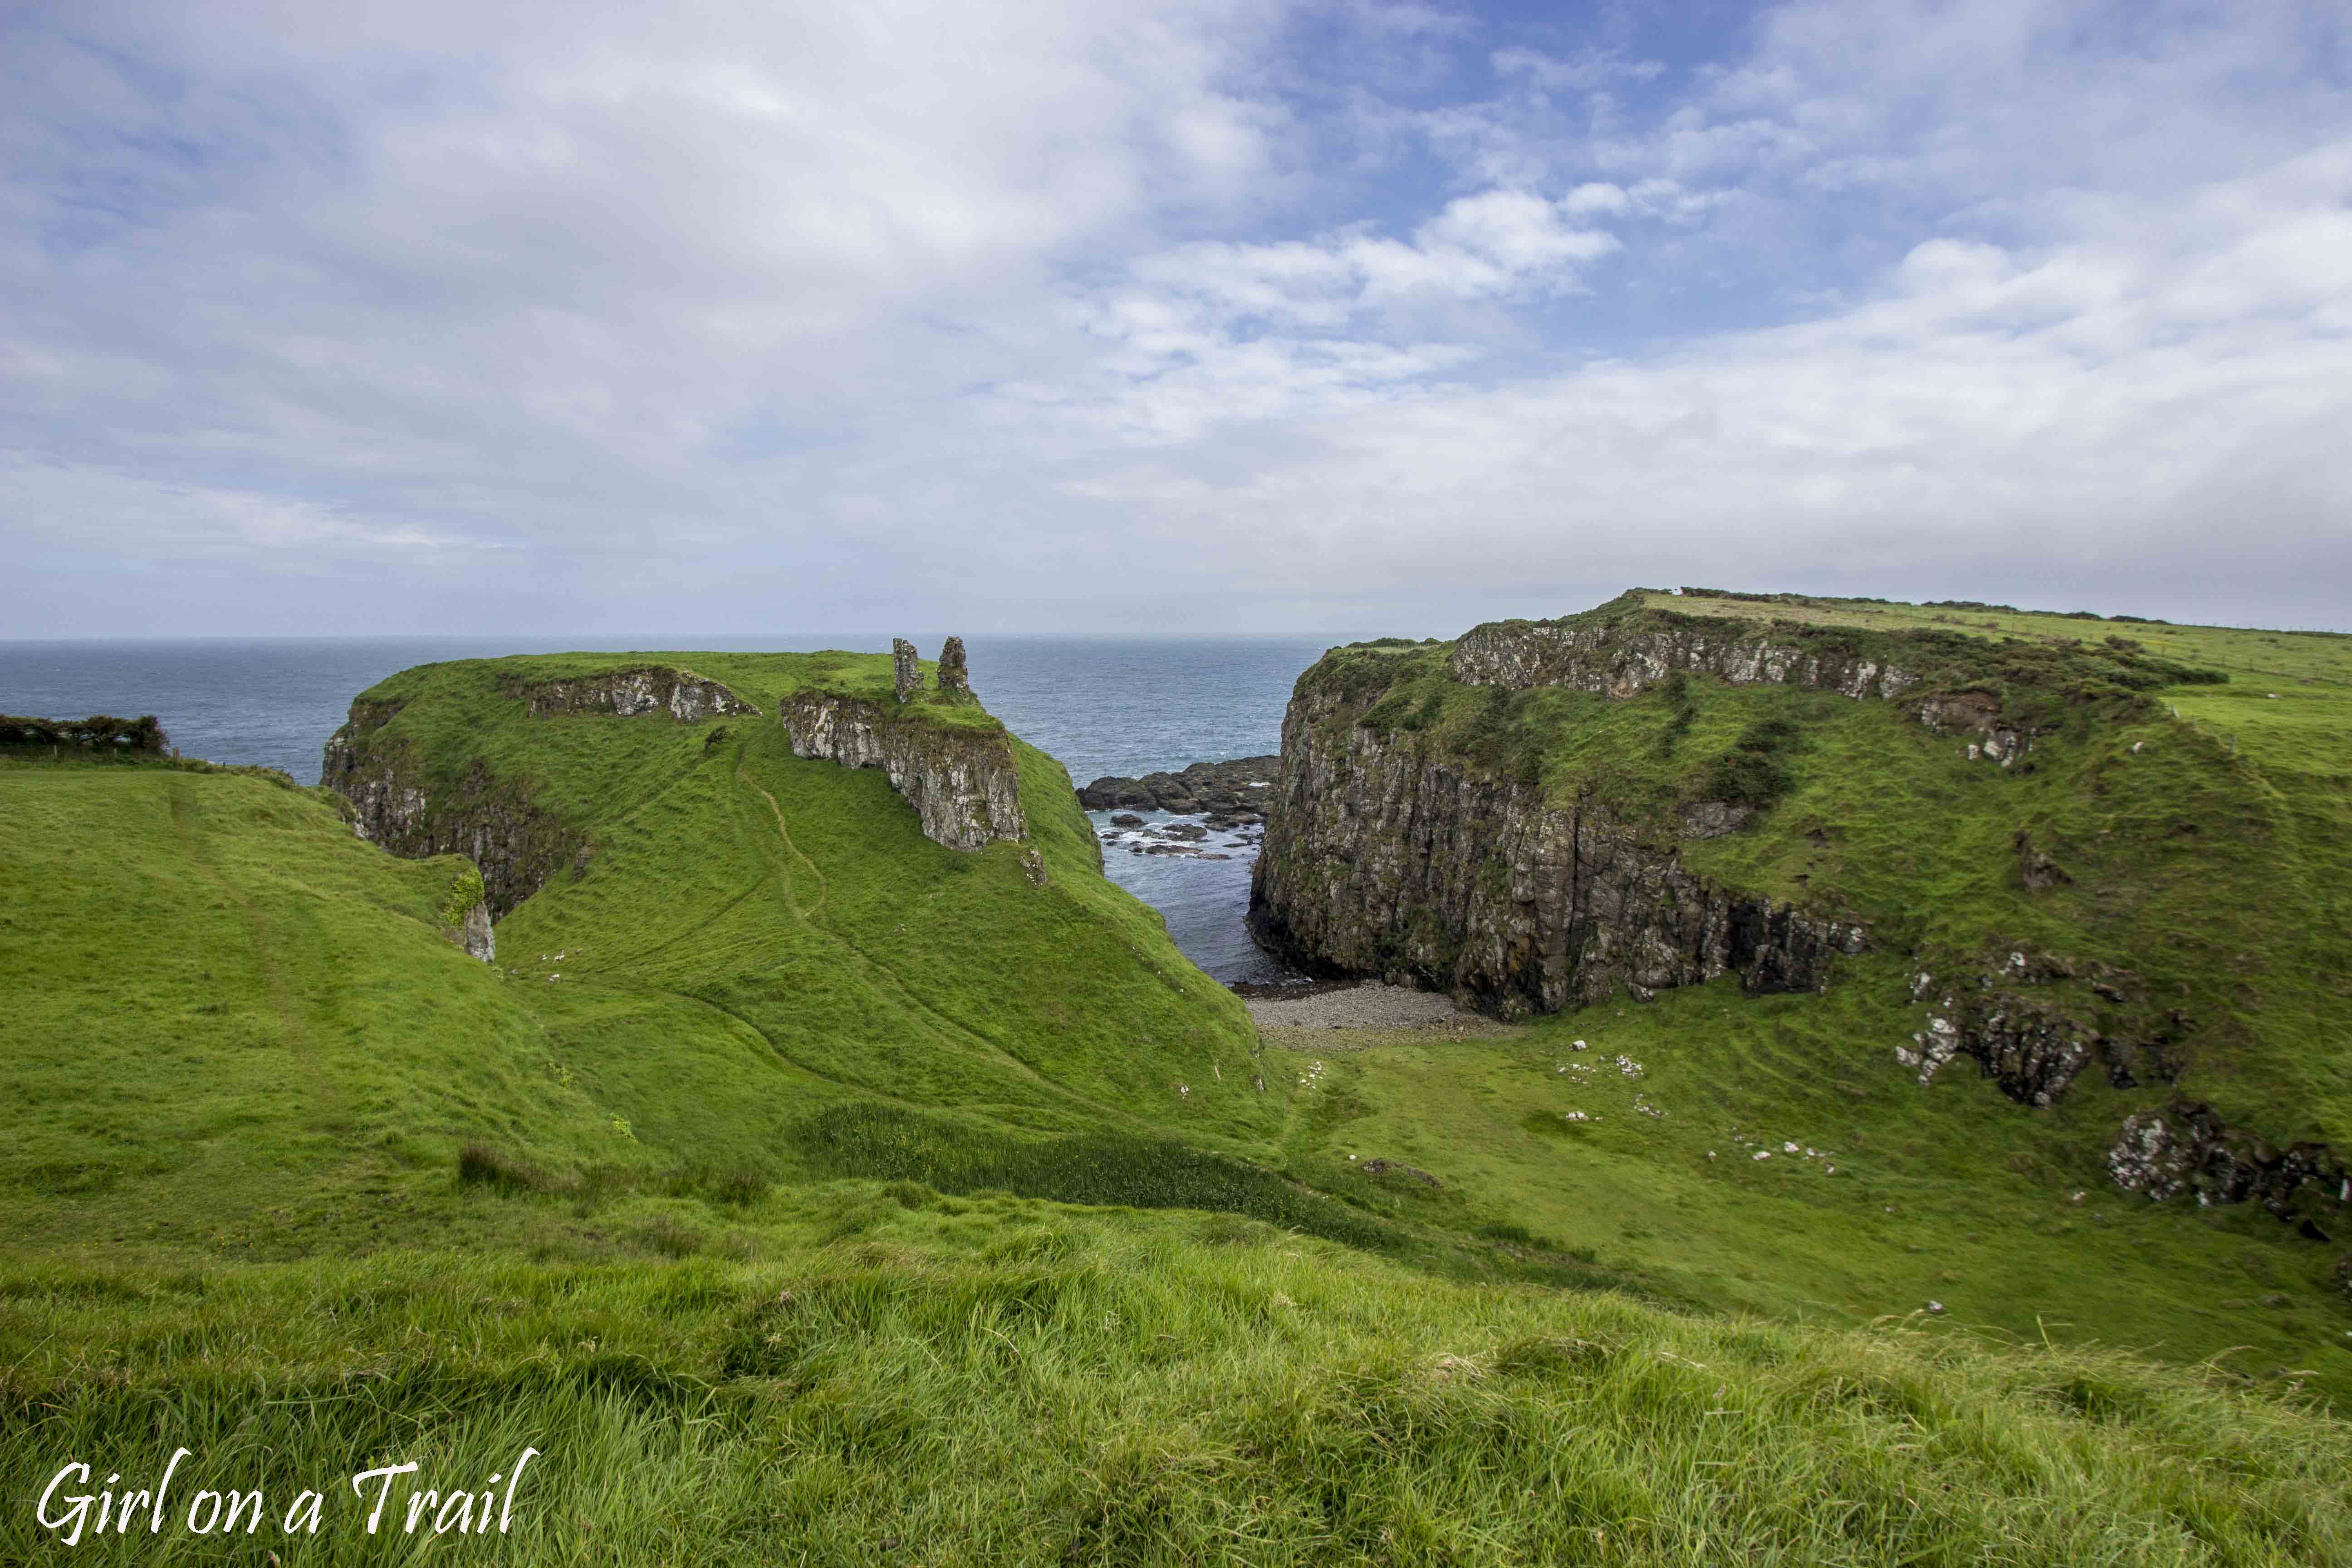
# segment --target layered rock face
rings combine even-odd
[[[1687,626],[1625,631],[1612,626],[1502,621],[1475,627],[1457,641],[1451,658],[1451,674],[1465,684],[1528,688],[1558,685],[1619,699],[1633,696],[1678,671],[1713,675],[1735,685],[1787,684],[1837,691],[1851,698],[1895,699],[1917,682],[1915,674],[1850,653],[1824,653],[1726,626],[1723,630]]]
[[[1024,838],[1027,828],[1019,798],[1018,765],[1009,737],[1003,731],[919,721],[877,701],[806,690],[786,700],[780,714],[796,756],[831,760],[845,766],[881,768],[895,790],[915,809],[926,837],[950,848],[974,851],[995,840]]]
[[[650,666],[574,679],[530,682],[520,690],[536,717],[562,714],[608,714],[624,718],[665,711],[681,722],[695,722],[712,716],[757,713],[760,710],[720,683],[697,677],[689,671],[664,667]]]
[[[1841,647],[1815,647],[1727,624],[1722,627],[1684,625],[1633,628],[1594,623],[1497,622],[1476,626],[1460,638],[1450,656],[1450,672],[1459,682],[1517,689],[1559,686],[1620,700],[1637,695],[1676,673],[1712,675],[1732,685],[1780,684],[1835,692],[1854,700],[1899,700],[1922,683],[1918,672]],[[1918,723],[1939,733],[1968,737],[1967,755],[2008,766],[2032,746],[2033,731],[2004,719],[1998,698],[1989,691],[1967,690],[1921,698],[1909,709]]]
[[[1606,1000],[1621,986],[1637,997],[1737,971],[1750,993],[1822,988],[1834,955],[1864,950],[1863,928],[1737,892],[1685,868],[1675,849],[1652,847],[1598,805],[1549,806],[1533,785],[1478,776],[1457,759],[1428,754],[1408,739],[1332,720],[1344,700],[1303,684],[1286,715],[1279,777],[1252,889],[1250,925],[1262,944],[1316,972],[1383,975],[1454,992],[1506,1016]]]

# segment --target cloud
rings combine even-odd
[[[1879,592],[2108,595],[2111,607],[2308,619],[2342,599],[2351,483],[2329,457],[2351,405],[2352,106],[2341,23],[2291,7],[1812,1],[1762,9],[1707,59],[1633,37],[1532,36],[1470,6],[884,3],[783,11],[744,4],[334,6],[232,0],[194,11],[89,0],[16,9],[0,28],[0,555],[49,611],[26,632],[112,629],[79,606],[146,595],[155,630],[577,629],[591,626],[842,626],[853,614],[992,627],[1305,625],[1424,631],[1701,573]],[[1359,68],[1397,47],[1410,68]]]

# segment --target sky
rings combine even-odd
[[[2339,4],[1816,0],[1783,5],[1463,4],[1436,0],[11,0],[0,25],[0,637],[869,629],[1450,636],[1484,618],[1573,612],[1638,584],[1949,598],[2242,624],[2352,630],[2352,12]]]

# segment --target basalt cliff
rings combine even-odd
[[[2221,674],[2160,658],[2130,636],[1989,637],[1855,605],[1815,620],[1768,601],[1687,614],[1672,595],[1638,592],[1577,616],[1482,625],[1451,643],[1386,640],[1333,649],[1298,679],[1290,703],[1248,918],[1260,943],[1311,973],[1412,982],[1505,1016],[1561,1010],[1733,976],[1748,994],[1823,991],[1866,955],[1882,1044],[1923,1089],[1956,1061],[2024,1107],[2052,1107],[2087,1079],[2119,1093],[2106,1168],[2126,1190],[2225,1203],[2251,1200],[2315,1227],[2349,1194],[2339,1142],[2247,1129],[2293,1127],[2292,1112],[2242,1095],[2234,1110],[2208,1098],[2305,1008],[2341,1006],[2326,968],[2252,981],[2262,949],[2301,942],[2294,914],[2238,895],[2302,876],[2295,822],[2277,811],[2231,740],[2205,734],[2155,694],[2221,683]],[[2264,986],[2296,992],[2275,1020],[2261,1016]],[[2216,910],[2244,925],[2221,938]]]
[[[1251,928],[1262,944],[1318,973],[1375,974],[1454,993],[1505,1016],[1604,1001],[1621,988],[1637,997],[1736,971],[1750,992],[1822,988],[1835,953],[1861,952],[1869,938],[1864,925],[1742,894],[1685,868],[1675,847],[1653,844],[1597,801],[1548,802],[1539,785],[1484,772],[1397,735],[1354,724],[1345,692],[1305,680],[1286,718],[1280,776],[1252,888]]]
[[[1675,845],[1656,843],[1597,799],[1551,800],[1538,782],[1498,773],[1404,732],[1356,722],[1379,695],[1321,666],[1302,679],[1286,716],[1279,773],[1251,895],[1250,924],[1261,944],[1317,973],[1375,974],[1451,992],[1506,1016],[1603,1001],[1622,989],[1639,998],[1734,971],[1751,993],[1823,988],[1835,954],[1861,952],[1869,939],[1863,923],[1741,893],[1687,868]],[[1727,820],[1738,808],[1719,803],[1706,823]]]

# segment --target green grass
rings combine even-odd
[[[2352,1317],[2331,1276],[2340,1247],[2318,1247],[2253,1206],[2152,1205],[2113,1186],[2097,1158],[2110,1107],[2086,1094],[2031,1112],[1997,1095],[1962,1061],[1924,1090],[1876,1038],[1867,966],[1827,994],[1746,998],[1728,982],[1662,994],[1656,1003],[1593,1008],[1458,1040],[1439,1032],[1283,1031],[1274,1035],[1268,1071],[1292,1096],[1283,1149],[1298,1168],[1387,1157],[1431,1171],[1447,1188],[1422,1207],[1432,1224],[1515,1226],[1550,1250],[1597,1257],[1611,1273],[1657,1298],[1838,1326],[1916,1314],[1938,1300],[1945,1321],[2013,1342],[2103,1343],[2179,1363],[2211,1361],[2263,1384],[2352,1393]]]
[[[2085,1154],[2124,1098],[2089,1081],[2053,1111],[2025,1112],[1955,1067],[1924,1092],[1892,1060],[1912,1026],[1901,952],[1852,963],[1828,995],[1745,999],[1718,985],[1454,1041],[1439,1035],[1258,1039],[1238,1004],[1176,953],[1158,916],[1110,885],[1061,766],[1015,742],[1041,888],[1010,843],[965,856],[929,843],[881,775],[791,757],[772,707],[800,687],[885,695],[887,659],[687,653],[469,663],[407,672],[367,695],[404,704],[388,729],[443,779],[480,764],[577,828],[594,851],[500,921],[495,970],[449,941],[468,864],[395,859],[354,838],[331,800],[258,773],[23,750],[0,758],[0,971],[11,978],[0,1088],[0,1560],[42,1558],[31,1500],[75,1457],[146,1484],[175,1446],[194,1449],[174,1496],[221,1484],[332,1491],[322,1532],[287,1562],[404,1561],[483,1551],[510,1562],[2325,1563],[2352,1551],[2341,1481],[2352,1436],[2315,1400],[2352,1390],[2326,1253],[2259,1213],[2130,1207]],[[1678,696],[1611,704],[1553,691],[1512,702],[1428,684],[1396,721],[1656,817],[1744,749],[1780,771],[1761,827],[1689,850],[1742,886],[1848,902],[1912,945],[1961,951],[1985,931],[2120,953],[2157,981],[2260,991],[2200,1070],[2218,1103],[2337,1126],[2336,952],[2347,735],[2329,687],[2197,686],[2045,741],[2030,773],[1972,769],[1882,706],[1691,681]],[[418,1459],[437,1487],[478,1486],[527,1442],[546,1451],[507,1541],[437,1551],[359,1530],[344,1477],[394,1458]],[[714,721],[525,717],[514,681],[647,661],[723,679],[769,713]],[[85,1541],[76,1561],[212,1561],[225,1550],[174,1534]],[[2051,898],[2009,885],[2019,819],[2077,879]],[[1738,1138],[1798,1139],[1836,1158],[1753,1163]],[[1441,1188],[1357,1168],[1380,1154],[1436,1173]],[[2154,832],[2195,811],[2193,848]],[[2305,870],[2259,880],[2291,841]]]
[[[284,1549],[276,1517],[303,1486],[329,1491],[320,1531],[289,1563],[409,1561],[488,1552],[505,1563],[917,1562],[938,1563],[2328,1563],[2352,1551],[2343,1477],[2352,1436],[2339,1421],[2116,1352],[1992,1347],[1891,1325],[1838,1331],[1666,1312],[1610,1295],[1452,1282],[1227,1216],[1058,1209],[1002,1195],[957,1200],[900,1183],[773,1194],[751,1212],[674,1203],[664,1236],[740,1237],[732,1251],[617,1264],[436,1255],[156,1272],[65,1265],[17,1274],[0,1310],[17,1339],[0,1404],[0,1554],[47,1560],[29,1501],[69,1458],[149,1487],[175,1447],[193,1450],[174,1480],[174,1518],[198,1489],[260,1489],[273,1518],[244,1550]],[[512,1531],[495,1542],[429,1543],[397,1534],[411,1487],[479,1491],[528,1445],[544,1451],[516,1492]],[[224,1548],[173,1530],[83,1541],[74,1562],[213,1562]],[[373,1541],[345,1477],[398,1460],[419,1464]]]

